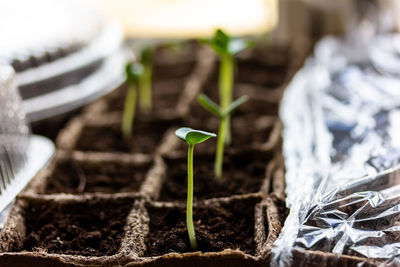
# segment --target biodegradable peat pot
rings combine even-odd
[[[294,55],[289,49],[276,49],[265,52],[246,52],[238,58],[238,73],[235,86],[235,96],[248,95],[251,99],[239,108],[232,118],[233,145],[225,150],[224,175],[220,183],[215,180],[213,171],[215,140],[196,146],[194,156],[194,221],[200,251],[191,251],[188,246],[185,212],[187,171],[186,166],[187,145],[174,135],[174,131],[182,125],[217,132],[218,120],[198,105],[197,96],[202,91],[218,102],[216,57],[209,50],[195,48],[178,60],[170,58],[168,48],[157,48],[154,64],[154,111],[148,115],[138,113],[133,128],[134,141],[126,141],[121,137],[120,126],[124,91],[122,87],[88,107],[84,114],[71,121],[57,138],[58,154],[47,168],[38,174],[18,199],[0,235],[0,266],[248,266],[268,266],[272,245],[278,236],[287,212],[284,205],[284,182],[280,132],[282,127],[278,117],[279,102],[285,86],[304,58],[302,53]]]
[[[224,169],[223,176],[219,179],[215,179],[214,168],[214,154],[208,154],[194,155],[195,164],[194,165],[194,200],[200,200],[209,199],[217,197],[225,197],[233,195],[240,195],[259,192],[268,193],[270,188],[272,167],[268,163],[272,164],[272,155],[263,155],[257,151],[247,152],[247,153],[225,156],[223,165]],[[187,157],[182,153],[171,153],[164,157],[166,168],[166,174],[162,186],[159,199],[161,201],[186,201],[187,175]]]
[[[158,145],[167,129],[171,126],[182,122],[182,118],[189,112],[189,104],[197,95],[202,85],[207,78],[212,69],[214,59],[208,50],[200,49],[196,55],[198,59],[192,72],[179,83],[179,86],[183,81],[183,87],[179,88],[173,84],[170,90],[175,91],[167,97],[171,100],[161,99],[169,94],[165,87],[172,81],[160,81],[164,86],[160,88],[160,98],[155,91],[154,97],[158,97],[162,101],[166,101],[164,105],[158,106],[154,106],[154,111],[147,115],[139,114],[135,119],[133,127],[133,131],[134,139],[126,140],[122,138],[121,127],[122,110],[111,112],[114,101],[121,92],[117,91],[109,96],[94,103],[93,106],[86,109],[87,113],[71,121],[60,133],[57,139],[57,146],[64,150],[133,153],[154,154]]]
[[[277,206],[282,204],[273,196],[263,196],[259,193],[239,196],[208,200],[197,203],[194,207],[194,219],[195,229],[200,251],[192,252],[190,248],[185,221],[185,207],[183,203],[158,202],[145,202],[146,231],[137,236],[138,240],[143,239],[145,244],[143,251],[139,253],[140,258],[128,264],[128,266],[185,266],[189,264],[195,266],[263,266],[268,265],[270,250],[280,231],[282,223],[279,219],[279,211]]]
[[[114,195],[134,193],[142,193],[142,186],[145,182],[148,175],[153,175],[154,161],[150,156],[146,156],[142,154],[134,154],[130,155],[126,154],[84,153],[77,151],[70,153],[59,151],[46,170],[38,174],[29,185],[23,194],[29,195],[33,195],[37,194],[41,195],[66,194],[80,195],[81,194],[109,194]]]
[[[279,208],[282,204],[276,197],[252,194],[227,198],[209,200],[196,204],[194,208],[195,223],[200,247],[204,252],[194,252],[186,251],[188,244],[185,222],[185,206],[181,203],[153,202],[131,196],[80,196],[62,195],[27,197],[20,197],[14,206],[1,234],[0,266],[158,266],[185,266],[189,260],[197,266],[216,266],[220,264],[227,266],[243,266],[266,265],[269,259],[272,244],[276,239],[282,225]]]
[[[0,235],[2,242],[0,257],[0,266],[114,266],[129,261],[130,255],[135,252],[135,244],[130,238],[129,232],[138,231],[135,218],[138,214],[133,208],[135,197],[123,197],[105,196],[101,197],[87,196],[77,197],[60,195],[53,197],[23,197],[17,200]]]
[[[58,143],[59,147],[65,150],[108,152],[129,153],[154,154],[162,140],[168,128],[177,123],[177,120],[161,119],[161,118],[148,121],[142,121],[138,118],[134,124],[133,137],[128,140],[122,137],[121,128],[121,113],[109,113],[93,117],[79,117],[72,121],[66,131],[61,133],[58,139]]]

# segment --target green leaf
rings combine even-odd
[[[216,137],[217,136],[213,133],[205,132],[207,131],[196,130],[187,127],[183,127],[175,131],[175,135],[181,139],[185,141],[190,145],[192,145],[200,143],[212,137]]]
[[[210,45],[216,54],[217,54],[221,57],[229,56],[233,56],[239,53],[248,48],[252,47],[254,44],[253,42],[244,40],[239,38],[232,38],[221,29],[217,29],[214,35],[211,39],[203,39],[199,42]]]
[[[211,113],[215,115],[220,118],[224,115],[223,114],[221,111],[220,107],[212,100],[204,94],[200,94],[198,97],[198,101],[201,105],[202,106]]]
[[[225,115],[227,116],[229,115],[234,111],[241,105],[247,101],[248,101],[249,98],[247,96],[243,96],[237,99],[229,105],[226,111]]]
[[[230,38],[225,32],[220,29],[217,29],[212,41],[212,46],[215,51],[220,55],[224,55],[228,53],[229,52],[228,48],[230,40]]]
[[[143,75],[144,69],[142,65],[139,63],[135,62],[133,63],[128,63],[125,67],[126,79],[128,83],[138,84],[139,78]]]
[[[229,54],[228,47],[229,41],[230,39],[228,35],[224,33],[221,29],[217,29],[213,37],[209,39],[200,39],[199,41],[200,43],[209,45],[214,51],[214,52],[220,56],[225,56]]]

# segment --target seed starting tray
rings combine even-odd
[[[153,84],[169,84],[170,91],[154,90],[154,103],[168,97],[173,101],[151,115],[138,115],[134,124],[134,134],[139,142],[122,140],[119,130],[121,111],[114,107],[117,99],[125,92],[123,87],[89,106],[83,114],[73,119],[59,135],[57,142],[57,154],[49,165],[38,174],[18,197],[0,235],[0,266],[188,266],[263,266],[268,265],[273,243],[278,237],[287,213],[284,203],[284,175],[280,132],[282,127],[278,117],[279,102],[285,87],[304,60],[306,51],[303,47],[300,51],[292,49],[275,49],[264,51],[265,57],[250,53],[244,54],[238,61],[238,67],[253,73],[255,68],[259,68],[267,75],[239,76],[235,90],[239,94],[247,94],[251,98],[232,118],[232,129],[246,128],[250,137],[248,142],[234,142],[226,151],[224,164],[227,177],[222,179],[236,181],[237,185],[224,191],[227,185],[213,180],[212,176],[215,140],[196,146],[194,158],[195,180],[194,222],[201,252],[190,252],[184,223],[186,199],[185,178],[186,145],[173,135],[175,130],[182,125],[216,132],[217,121],[197,106],[197,94],[203,91],[215,99],[211,89],[216,82],[217,60],[208,49],[196,48],[196,55],[190,63],[183,61],[186,67],[178,66],[177,76],[165,81],[157,81]],[[351,262],[348,256],[341,256],[339,262]],[[209,188],[196,185],[196,181],[208,183]],[[178,94],[173,81],[183,86]],[[182,188],[182,192],[171,192],[171,188]],[[164,62],[162,66],[167,69],[174,67]],[[172,235],[176,242],[168,243]],[[325,252],[321,258],[331,257]],[[246,186],[244,180],[250,181]]]

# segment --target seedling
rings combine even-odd
[[[219,106],[213,101],[204,94],[200,94],[198,98],[199,103],[207,110],[211,113],[217,116],[220,120],[217,143],[216,153],[214,166],[214,170],[216,178],[220,178],[222,175],[222,171],[224,148],[224,140],[226,137],[226,127],[231,114],[241,105],[248,100],[248,96],[243,96],[237,99],[233,102],[229,104],[229,106],[225,109],[221,106]]]
[[[142,49],[140,61],[143,67],[143,72],[139,79],[140,91],[140,107],[141,111],[146,113],[150,112],[150,111],[152,107],[152,60],[153,54],[152,47],[149,46]]]
[[[223,110],[227,110],[233,99],[232,95],[234,75],[234,63],[235,65],[234,57],[239,53],[248,48],[253,46],[252,42],[237,38],[233,38],[228,35],[223,31],[221,29],[217,29],[212,39],[202,41],[211,46],[214,52],[219,56],[220,62],[218,84],[219,89],[220,105]],[[226,138],[224,139],[226,144],[230,144],[231,140],[230,124],[230,120],[229,115],[226,119],[225,128]]]
[[[128,63],[125,68],[126,78],[127,83],[128,87],[125,99],[124,108],[121,126],[121,131],[125,139],[129,139],[131,137],[133,129],[133,124],[135,115],[135,111],[137,98],[137,91],[139,84],[139,80],[143,73],[143,68],[141,64],[137,63]]]
[[[175,133],[177,137],[178,137],[184,141],[189,145],[188,152],[188,181],[187,202],[187,206],[186,219],[189,238],[190,243],[192,250],[197,249],[197,243],[194,229],[193,220],[193,212],[192,214],[193,208],[193,156],[194,146],[199,143],[203,142],[208,139],[216,136],[215,134],[199,130],[195,130],[187,127],[177,129]]]

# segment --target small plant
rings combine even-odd
[[[139,102],[141,111],[147,113],[152,109],[152,69],[153,61],[152,63],[153,53],[153,48],[149,46],[142,48],[140,62],[143,67],[143,72],[139,79],[140,91],[140,100]]]
[[[190,243],[192,250],[197,249],[197,243],[194,229],[193,220],[193,212],[192,214],[193,208],[193,156],[194,146],[199,143],[203,142],[208,139],[216,136],[215,134],[203,131],[191,129],[191,128],[184,127],[178,129],[175,133],[177,137],[178,137],[184,141],[189,145],[188,152],[188,180],[187,203],[187,208],[186,219],[189,238]]]
[[[121,131],[125,139],[129,139],[132,135],[133,125],[135,114],[136,105],[137,97],[137,92],[139,84],[139,80],[143,73],[143,68],[141,64],[137,63],[128,63],[125,68],[126,79],[128,88],[125,99],[124,108],[121,126]]]
[[[233,111],[234,111],[241,105],[248,100],[248,96],[243,96],[237,99],[233,102],[229,104],[229,106],[225,109],[219,106],[213,101],[204,94],[200,94],[198,98],[199,103],[207,110],[211,113],[217,116],[220,120],[218,135],[214,170],[216,178],[220,178],[222,175],[222,171],[224,148],[224,141],[226,137],[226,128],[228,120]]]
[[[237,38],[233,38],[228,35],[223,31],[221,29],[217,29],[212,39],[207,40],[203,40],[204,43],[208,44],[219,57],[220,61],[218,84],[219,89],[220,105],[222,110],[227,110],[228,106],[231,104],[233,97],[232,95],[234,75],[234,63],[235,65],[234,57],[240,52],[248,48],[254,46],[252,42]],[[231,140],[230,123],[229,115],[226,121],[226,125],[225,134],[226,132],[225,144],[230,144]]]

